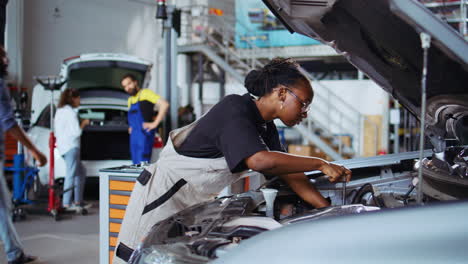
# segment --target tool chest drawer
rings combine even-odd
[[[118,168],[113,169],[102,169],[100,172],[100,264],[107,264],[112,263],[114,252],[117,245],[117,239],[125,213],[126,208],[129,202],[130,196],[137,178],[143,169],[136,169],[131,171]]]

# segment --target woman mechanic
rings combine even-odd
[[[279,175],[304,200],[317,208],[329,206],[329,202],[320,194],[305,175],[305,171],[319,170],[328,175],[331,182],[342,180],[350,181],[351,171],[343,167],[318,158],[293,155],[285,153],[273,120],[278,119],[290,127],[300,123],[306,116],[313,98],[313,91],[309,81],[298,69],[298,64],[292,60],[276,58],[269,63],[262,69],[250,71],[245,80],[245,86],[249,93],[244,95],[228,95],[219,102],[205,115],[190,125],[170,132],[170,137],[157,162],[148,167],[138,178],[130,199],[120,232],[114,263],[122,263],[121,259],[128,259],[133,250],[154,224],[189,206],[214,198],[222,189],[239,179],[243,173],[250,169],[268,175]]]

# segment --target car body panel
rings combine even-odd
[[[468,201],[455,203],[443,204],[422,207],[404,208],[374,212],[368,212],[304,222],[261,233],[242,243],[211,263],[290,263],[464,263],[468,258],[468,251],[464,249],[468,241],[468,222],[462,220],[468,218]]]
[[[36,125],[33,125],[27,132],[32,141],[37,147],[41,151],[45,154],[48,160],[50,153],[49,146],[50,128]],[[86,176],[98,177],[100,168],[114,167],[132,164],[131,160],[128,159],[124,160],[84,160],[82,161],[86,171]],[[54,169],[55,179],[59,179],[65,177],[66,171],[65,161],[57,148],[54,148]],[[111,109],[127,111],[127,107],[122,105],[97,105],[82,104],[79,109],[86,109],[90,108],[95,109]],[[43,167],[41,167],[38,173],[41,184],[48,184],[49,166],[49,162]],[[83,145],[86,142],[82,142]],[[119,102],[114,100],[112,101]]]

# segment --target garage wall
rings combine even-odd
[[[7,4],[6,14],[7,14],[6,20],[5,33],[5,48],[7,52],[10,61],[8,70],[9,72],[9,80],[16,84],[22,79],[21,73],[22,50],[23,50],[22,46],[23,40],[22,42],[23,33],[22,35],[23,25],[23,0],[16,0],[14,1],[9,1]]]
[[[319,82],[334,91],[338,95],[346,102],[356,108],[362,115],[381,115],[387,112],[388,104],[388,94],[374,82],[370,80],[323,80]]]
[[[33,76],[58,74],[60,63],[66,58],[84,53],[97,52],[109,52],[124,53],[137,56],[152,61],[155,65],[152,72],[153,77],[149,87],[159,92],[156,87],[163,89],[158,80],[159,72],[157,65],[157,51],[161,42],[160,23],[154,18],[156,11],[156,2],[149,0],[81,0],[77,1],[61,0],[42,0],[40,1],[24,1],[23,65],[23,86],[30,88],[34,85]]]
[[[381,126],[380,139],[381,144],[379,149],[388,150],[388,111],[389,94],[382,89],[374,82],[370,80],[327,80],[319,82],[324,86],[327,87],[338,95],[348,104],[354,106],[359,113],[368,117],[375,116],[379,117]],[[219,84],[215,83],[211,83],[204,86],[204,102],[208,104],[213,104],[219,100]],[[226,84],[226,94],[243,94],[247,92],[243,85],[232,80]],[[323,125],[328,122],[326,116],[315,116]],[[318,87],[317,83],[311,82],[317,93]],[[311,114],[314,114],[314,108],[319,106],[313,103]],[[196,114],[200,114],[200,108],[195,105]],[[198,93],[198,86],[194,84],[194,93]],[[339,102],[335,102],[336,106],[343,109]],[[197,102],[195,97],[193,102]],[[339,131],[331,131],[337,133]]]
[[[388,151],[388,132],[389,128],[388,121],[388,116],[389,106],[388,106],[390,95],[375,83],[371,80],[327,80],[320,83],[330,88],[347,103],[354,106],[361,114],[371,118],[379,118],[380,122],[376,123],[382,125],[379,133],[380,137],[380,141],[379,150],[384,150]]]

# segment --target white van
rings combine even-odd
[[[120,85],[121,78],[128,73],[134,74],[144,88],[149,80],[149,72],[152,66],[150,62],[136,57],[122,54],[96,53],[82,55],[65,59],[62,64],[60,71],[60,78],[67,81],[61,90],[71,87],[78,89],[80,93],[81,103],[79,110],[79,118],[92,120],[90,125],[84,128],[81,139],[81,157],[88,176],[98,176],[99,169],[131,164],[127,118],[127,101],[128,95]],[[32,112],[31,122],[32,126],[28,133],[32,140],[42,152],[49,156],[50,112],[51,92],[38,83],[34,88],[32,98]],[[65,174],[65,162],[55,147],[54,153],[55,157],[55,179],[63,178]],[[48,184],[49,163],[44,167],[40,168],[39,177],[42,184]],[[60,91],[54,91],[54,105],[57,106]],[[152,162],[158,158],[153,155]],[[153,153],[157,152],[159,149],[154,149]],[[161,144],[154,144],[159,148]]]

